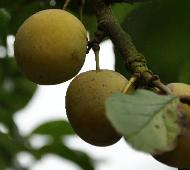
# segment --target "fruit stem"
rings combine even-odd
[[[99,59],[99,50],[95,50],[97,51],[94,51],[95,55],[96,66],[96,70],[100,70]]]
[[[170,95],[168,94],[172,94],[170,89],[165,85],[158,79],[152,82],[154,87],[156,87],[164,93]]]
[[[96,70],[100,70],[99,59],[99,55],[100,47],[99,45],[102,40],[103,40],[104,36],[101,31],[97,30],[97,33],[96,31],[94,39],[90,42],[88,44],[87,54],[89,52],[90,48],[92,48],[94,52],[95,56],[96,66]]]
[[[70,0],[65,0],[63,7],[64,11],[66,9],[70,2]]]
[[[131,87],[132,87],[135,82],[136,82],[137,78],[136,76],[132,76],[129,81],[128,81],[126,85],[122,91],[122,93],[127,93]]]

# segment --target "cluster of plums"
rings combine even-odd
[[[98,146],[107,146],[116,143],[122,136],[116,132],[106,117],[104,104],[107,98],[114,92],[121,92],[128,82],[126,78],[117,72],[109,70],[91,70],[77,75],[84,63],[86,54],[87,38],[87,32],[81,22],[73,15],[63,10],[55,9],[49,9],[38,12],[27,19],[21,26],[16,34],[15,45],[15,55],[17,63],[21,70],[29,79],[35,83],[45,85],[51,85],[61,83],[75,77],[71,82],[67,90],[66,97],[66,110],[68,118],[74,130],[82,139],[91,144]],[[190,133],[179,138],[177,147],[172,151],[155,157],[162,162],[175,167],[190,167],[190,162],[188,156],[190,152]],[[175,95],[190,95],[190,86],[182,83],[174,83],[167,85]],[[190,106],[181,103],[181,108],[187,115],[189,122],[190,120]]]

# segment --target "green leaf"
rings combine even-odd
[[[83,9],[83,16],[89,16],[92,15],[90,16],[94,15],[94,10],[92,4],[92,2],[90,1],[85,1],[85,3]],[[77,1],[70,1],[69,5],[68,6],[67,10],[70,10],[77,14],[77,12],[79,16],[79,5]],[[62,0],[61,2],[63,2]]]
[[[122,23],[130,13],[141,5],[141,3],[136,3],[132,5],[125,3],[117,3],[113,5],[112,8],[113,15],[116,17],[119,23]]]
[[[118,132],[122,134],[126,138],[127,142],[131,144],[135,149],[150,153],[154,153],[172,150],[175,147],[174,142],[181,131],[181,126],[177,123],[179,118],[179,111],[177,110],[177,106],[179,103],[179,99],[175,96],[170,95],[164,96],[158,95],[150,91],[144,90],[138,90],[132,94],[126,95],[121,93],[117,93],[113,94],[111,98],[107,99],[106,106],[107,115],[109,119]]]
[[[1,27],[4,23],[5,23],[9,22],[11,18],[11,16],[9,12],[4,8],[0,8],[0,22],[1,20],[0,25],[0,29]]]
[[[18,151],[20,147],[16,145],[15,144],[14,138],[13,140],[9,135],[4,133],[0,133],[0,157],[4,157],[2,158],[5,159],[7,163],[10,162],[10,161],[13,157]]]
[[[83,17],[83,23],[85,27],[89,33],[90,40],[91,39],[95,36],[94,35],[95,31],[96,33],[97,28],[96,17],[94,16],[89,16],[87,15]]]
[[[19,152],[24,150],[25,149],[24,145],[20,143],[22,141],[19,141],[18,136],[16,136],[5,133],[0,132],[0,169],[4,170],[6,166],[7,167],[11,167],[15,163],[15,159],[17,155]],[[24,141],[23,142],[24,144]]]
[[[189,11],[190,7],[190,0],[183,0],[183,2],[176,0],[157,0],[145,3],[134,10],[127,17],[123,24],[124,29],[130,34],[138,50],[145,55],[149,67],[154,73],[159,75],[162,80],[166,83],[173,82],[179,82],[190,83],[190,74],[183,74],[190,71],[189,53],[190,35],[190,30],[189,32],[190,20],[189,21],[190,13]],[[116,70],[120,70],[120,64],[116,61]],[[119,56],[115,57],[119,59]]]
[[[14,58],[4,58],[0,60],[0,72],[1,76],[0,81],[0,120],[2,121],[6,121],[7,124],[12,117],[12,114],[24,107],[30,100],[33,95],[36,88],[36,85],[25,78],[18,69]]]
[[[8,28],[11,17],[10,13],[4,8],[0,8],[0,45],[6,46],[6,40],[8,32],[8,30],[7,32]]]
[[[25,20],[32,15],[37,12],[45,9],[50,8],[49,3],[49,1],[35,1],[24,0],[26,1],[17,2],[14,7],[11,11],[12,17],[10,23],[10,32],[8,33],[15,35],[18,29]]]
[[[2,155],[0,155],[0,169],[3,170],[6,168],[6,161]]]
[[[65,135],[71,135],[75,134],[70,125],[67,121],[63,120],[55,120],[57,121],[53,121],[47,122],[41,125],[34,130],[31,134],[31,135],[35,134],[46,135],[50,135],[54,137],[55,138],[59,138],[64,136]]]
[[[75,163],[79,166],[84,170],[94,170],[94,163],[92,159],[86,154],[83,152],[77,150],[71,149],[64,145],[60,142],[57,142],[50,145],[47,145],[39,149],[35,152],[34,153],[35,157],[39,159],[47,154],[51,154],[49,153],[55,154],[61,157],[71,161]]]

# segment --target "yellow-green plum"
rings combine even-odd
[[[76,75],[80,70],[84,63],[85,58],[86,54],[87,36],[86,30],[81,22],[73,15],[66,11],[59,9],[49,9],[38,12],[27,19],[20,27],[16,35],[14,46],[16,59],[17,63],[24,74],[32,81],[38,84],[42,84],[47,85],[56,84],[64,82],[70,79]]]
[[[179,109],[184,113],[186,118],[187,118],[187,129],[186,133],[178,137],[177,145],[175,149],[169,152],[164,153],[160,155],[156,155],[155,158],[161,162],[170,166],[178,168],[190,168],[190,126],[190,106],[186,104],[180,103]],[[187,95],[190,96],[190,85],[189,85],[182,83],[172,83],[167,85],[170,89],[174,95],[181,96]]]
[[[108,70],[92,70],[80,74],[73,79],[69,86],[67,90],[66,97],[66,112],[71,125],[76,133],[85,141],[93,145],[100,146],[106,146],[111,145],[117,142],[122,136],[116,132],[107,118],[105,112],[105,102],[107,98],[111,96],[113,92],[121,92],[127,83],[128,82],[126,78],[120,74],[114,71]]]

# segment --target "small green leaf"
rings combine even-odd
[[[8,33],[16,35],[15,34],[18,29],[25,20],[32,15],[37,12],[45,9],[50,8],[49,3],[49,1],[28,1],[24,3],[20,2],[16,3],[14,8],[12,10],[12,17],[10,23],[10,28],[9,26],[10,32]]]
[[[74,134],[74,132],[71,127],[69,123],[67,121],[63,120],[57,120],[55,121],[47,122],[41,125],[34,130],[31,134],[31,135],[35,134],[46,135],[50,135],[54,137],[55,138],[61,137],[65,135],[70,135]]]
[[[6,161],[2,155],[0,155],[0,169],[3,170],[6,168]]]
[[[84,170],[94,170],[94,162],[88,155],[83,152],[76,150],[71,149],[64,145],[60,142],[56,142],[50,145],[47,145],[33,152],[34,156],[38,159],[39,159],[45,155],[48,154],[55,154],[61,157],[71,161],[75,163],[79,166]]]
[[[14,144],[16,143],[13,138],[11,138],[9,134],[1,133],[0,134],[0,157],[4,157],[2,158],[5,159],[7,163],[10,162],[11,159],[16,155],[19,150],[20,148],[21,150],[20,146]]]
[[[114,15],[117,19],[119,23],[122,23],[130,13],[141,5],[141,3],[136,3],[132,5],[125,3],[117,3],[112,6],[112,11]]]
[[[85,16],[89,16],[92,15],[90,16],[94,15],[94,10],[93,9],[92,2],[90,1],[85,1],[85,3],[83,7],[83,15]],[[79,5],[77,1],[70,1],[69,6],[68,4],[67,10],[71,10],[73,12],[77,14],[78,13],[79,15]],[[62,0],[61,2],[63,2]]]
[[[179,103],[179,99],[175,96],[170,95],[164,96],[158,95],[150,91],[144,90],[138,90],[132,94],[127,95],[120,93],[115,93],[108,99],[106,103],[106,107],[107,115],[110,120],[115,128],[119,132],[126,138],[127,142],[131,144],[135,149],[150,153],[154,153],[172,150],[175,146],[174,141],[181,131],[181,126],[177,123],[179,118],[179,111],[177,110],[177,106]]]
[[[6,40],[8,32],[7,29],[8,31],[9,24],[11,17],[10,13],[4,8],[0,8],[0,45],[6,46]]]
[[[29,102],[33,95],[35,91],[36,87],[36,85],[25,78],[18,69],[18,66],[17,66],[14,58],[10,58],[6,57],[7,58],[2,58],[0,61],[0,76],[1,74],[0,81],[0,117],[0,121],[3,121],[5,124],[9,124],[9,120],[12,119],[12,115],[17,111],[21,109]],[[7,126],[12,126],[10,125],[9,125]]]
[[[8,22],[11,18],[11,16],[9,12],[4,8],[0,8],[0,17],[1,23],[0,24],[2,24],[2,22]]]

